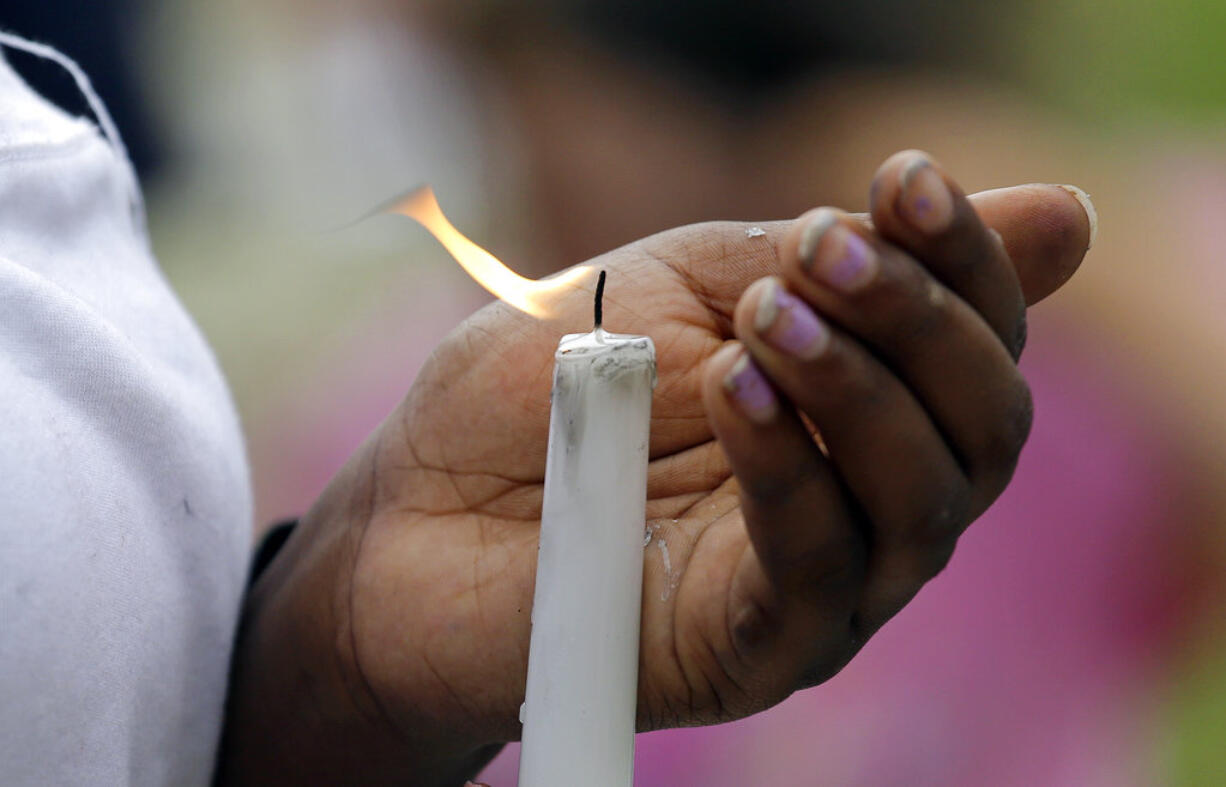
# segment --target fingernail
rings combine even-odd
[[[811,263],[805,269],[811,278],[842,292],[849,293],[862,289],[874,278],[878,269],[877,255],[870,245],[859,235],[841,224],[837,224],[825,232],[825,239],[817,248]]]
[[[1098,227],[1098,221],[1097,212],[1090,198],[1090,195],[1078,187],[1070,184],[1065,184],[1060,186],[1070,193],[1081,205],[1086,213],[1090,229],[1090,236],[1087,251],[1093,246],[1097,235]]]
[[[944,231],[951,224],[953,217],[953,198],[946,184],[927,157],[919,155],[906,167],[901,177],[900,211],[906,220],[925,233],[934,234]]]
[[[750,358],[747,352],[743,351],[741,356],[725,377],[723,385],[735,406],[750,420],[762,424],[770,422],[776,415],[778,408],[777,398],[766,379]]]
[[[823,352],[829,340],[829,331],[807,304],[795,295],[785,290],[776,278],[767,280],[758,299],[755,315],[755,329],[760,336],[778,350],[803,360],[812,360]]]
[[[803,228],[798,246],[798,255],[801,265],[806,268],[812,264],[815,253],[826,232],[837,223],[837,214],[834,210],[827,208],[821,208],[813,214],[806,226]]]

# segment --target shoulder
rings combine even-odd
[[[250,486],[237,418],[212,353],[157,269],[134,206],[140,204],[127,162],[87,120],[69,117],[32,94],[0,58],[0,304],[0,383],[5,439],[0,442],[0,620],[0,695],[10,699],[0,711],[0,764],[17,783],[115,783],[127,781],[135,767],[157,784],[206,782],[220,722],[230,644],[243,587],[250,537]]]

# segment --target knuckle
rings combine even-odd
[[[934,534],[927,538],[913,538],[911,545],[905,549],[906,557],[900,560],[905,568],[898,577],[899,581],[895,594],[890,598],[884,600],[880,609],[886,621],[903,608],[926,583],[938,575],[946,568],[954,553],[961,527],[955,530],[950,530],[939,536]]]
[[[863,598],[856,615],[856,627],[852,633],[861,644],[873,636],[878,630],[911,602],[931,577],[939,573],[940,568],[935,565],[936,559],[910,549],[900,552],[897,570],[886,583],[881,583]]]
[[[818,366],[815,370],[820,377],[820,385],[814,386],[810,393],[816,407],[843,410],[849,407],[856,411],[871,411],[887,405],[892,392],[887,376],[876,368],[868,356],[841,343],[832,342],[830,350],[815,362]]]
[[[969,521],[972,502],[971,485],[963,478],[950,481],[929,497],[920,510],[911,530],[910,545],[921,553],[932,556],[937,564],[931,576],[943,569],[953,550],[953,545]]]
[[[1022,450],[1032,430],[1034,419],[1033,397],[1028,386],[1019,374],[1011,385],[1000,415],[996,420],[996,427],[985,435],[986,442],[980,453],[980,466],[974,469],[973,474],[978,485],[986,485],[994,498],[1002,491],[1011,479]]]
[[[925,582],[935,577],[945,570],[953,556],[957,543],[956,539],[949,539],[941,543],[930,547],[922,556],[918,566],[920,575]]]
[[[904,266],[906,272],[892,277],[884,277],[875,294],[880,314],[891,316],[884,327],[887,341],[903,349],[917,346],[949,327],[951,319],[951,301],[944,287],[913,264]]]

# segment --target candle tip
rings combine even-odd
[[[603,295],[606,278],[606,271],[601,269],[599,276],[595,292],[594,307],[594,324],[596,329],[601,329],[603,320]]]

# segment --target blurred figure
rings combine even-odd
[[[274,119],[267,132],[242,130],[246,148],[214,171],[213,192],[239,196],[222,217],[258,212],[273,219],[347,217],[418,180],[431,179],[456,223],[527,275],[541,275],[665,227],[698,220],[793,215],[820,203],[863,210],[865,177],[888,152],[907,146],[931,150],[970,190],[1023,180],[1076,182],[1092,188],[1104,228],[1082,276],[1036,315],[1024,366],[1034,390],[1039,418],[1011,491],[966,535],[950,568],[839,677],[755,718],[716,728],[655,733],[639,739],[640,784],[1141,784],[1166,780],[1159,743],[1166,680],[1209,583],[1203,538],[1224,523],[1218,490],[1226,416],[1215,400],[1226,375],[1214,338],[1224,327],[1215,287],[1226,170],[1219,150],[1170,155],[1159,148],[1140,160],[989,81],[964,76],[967,62],[1002,68],[1015,8],[879,0],[867,3],[368,3],[355,10],[321,3],[292,30],[272,32],[286,8],[272,4],[261,24],[221,28],[220,40],[249,36],[251,73],[224,77],[188,119],[201,137],[218,130],[213,113],[223,100]],[[310,244],[308,274],[326,282],[367,276],[321,265],[327,256],[376,260],[367,283],[299,300],[302,258],[239,252],[264,274],[229,260],[211,279],[179,262],[186,298],[218,341],[247,414],[263,519],[300,510],[398,399],[433,341],[482,298],[414,229],[383,220]],[[266,360],[245,335],[226,340],[227,324],[244,323],[216,303],[234,276],[285,299],[242,307],[277,314],[276,347],[300,342],[277,356],[278,381],[257,370]],[[494,785],[513,783],[513,746],[482,777]],[[167,242],[180,249],[195,217],[186,212]],[[271,411],[291,388],[297,406]]]

